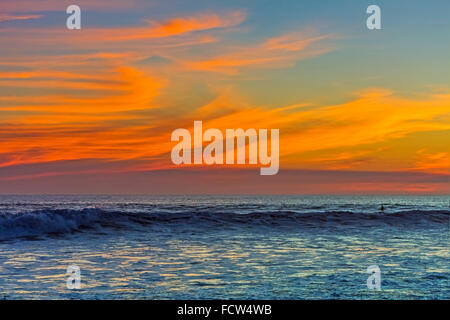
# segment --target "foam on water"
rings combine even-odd
[[[204,227],[249,225],[253,226],[292,227],[299,228],[318,227],[322,224],[353,225],[360,227],[368,225],[374,226],[378,224],[404,224],[405,228],[421,224],[427,228],[434,224],[444,224],[448,223],[450,211],[444,210],[415,210],[399,211],[390,213],[380,212],[371,213],[344,211],[298,211],[274,210],[265,210],[263,206],[244,213],[238,208],[232,213],[228,207],[225,213],[222,206],[192,209],[188,210],[176,207],[159,210],[153,208],[150,212],[110,211],[94,208],[89,208],[73,210],[69,209],[51,209],[16,213],[0,212],[0,240],[19,238],[25,238],[29,236],[72,234],[76,232],[102,231],[107,232],[119,228],[133,228],[133,225],[164,224],[172,225],[177,224],[193,228]],[[145,229],[140,229],[145,233]]]

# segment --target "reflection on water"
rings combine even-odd
[[[127,298],[132,299],[323,299],[335,298],[366,299],[450,298],[448,211],[445,199],[437,198],[423,199],[400,198],[356,200],[352,198],[279,197],[274,199],[248,198],[222,198],[215,203],[208,198],[191,201],[175,199],[128,199],[126,203],[121,199],[105,201],[102,197],[98,201],[68,198],[65,202],[45,199],[21,200],[22,208],[51,207],[83,208],[89,206],[105,209],[118,208],[148,214],[158,211],[172,214],[170,219],[163,220],[163,216],[137,224],[133,221],[125,227],[101,225],[94,229],[69,229],[68,233],[32,235],[37,238],[6,238],[0,241],[0,298],[11,299],[23,298],[44,299],[66,298],[97,299]],[[446,215],[429,218],[417,215],[398,219],[369,217],[361,219],[357,216],[343,214],[344,220],[337,220],[335,216],[321,219],[291,219],[289,215],[271,219],[250,215],[256,212],[268,215],[286,210],[319,214],[331,212],[339,206],[341,211],[362,214],[373,212],[381,201],[402,204],[404,210],[447,210]],[[374,264],[379,265],[382,273],[382,292],[371,292],[366,289],[367,267]],[[73,264],[81,268],[81,290],[73,291],[66,288],[66,267]],[[237,211],[242,214],[237,218],[218,219],[213,215],[203,218],[186,216],[187,212],[194,212],[199,215],[215,213],[224,215]],[[1,199],[3,207],[21,212],[10,200]],[[127,222],[137,218],[133,215]]]

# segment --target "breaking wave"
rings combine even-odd
[[[219,208],[210,207],[206,209],[182,209],[174,211],[161,209],[142,212],[110,211],[96,208],[74,209],[53,209],[14,213],[6,212],[0,212],[0,240],[50,235],[63,235],[81,232],[99,231],[106,232],[112,230],[153,226],[167,226],[188,228],[234,227],[246,226],[253,227],[266,227],[275,228],[279,227],[296,228],[320,227],[332,225],[336,227],[350,225],[362,227],[368,227],[381,224],[408,226],[425,226],[435,224],[449,224],[450,211],[444,210],[411,210],[392,213],[368,213],[345,211],[320,211],[314,212],[288,211],[277,210],[273,211],[261,209],[254,212],[228,212]]]

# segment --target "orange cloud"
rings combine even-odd
[[[193,111],[184,110],[169,117],[149,117],[145,123],[132,111],[165,107],[154,102],[168,83],[167,79],[153,77],[132,67],[116,66],[109,72],[106,64],[88,72],[60,71],[41,69],[30,71],[0,73],[0,85],[4,88],[17,86],[30,89],[50,87],[54,89],[64,89],[67,93],[63,95],[49,94],[6,96],[1,98],[2,106],[0,110],[20,112],[10,117],[4,131],[0,132],[0,148],[5,154],[2,164],[93,158],[116,159],[150,159],[150,168],[157,159],[169,162],[167,155],[171,151],[170,132],[179,127],[191,128],[194,120],[204,120],[204,128],[280,128],[281,166],[295,168],[336,169],[352,169],[356,164],[364,170],[364,162],[361,158],[368,154],[368,150],[353,150],[349,148],[405,137],[414,132],[450,130],[449,124],[443,120],[449,113],[450,95],[442,94],[419,100],[398,97],[388,90],[370,89],[359,93],[354,100],[338,105],[318,107],[301,104],[272,109],[251,105],[231,90],[225,91],[214,100]],[[443,169],[445,156],[442,151],[430,156],[423,156],[415,169],[430,172]],[[264,42],[268,50],[301,50],[304,44],[286,42],[284,37]],[[100,56],[106,61],[126,58],[105,53]],[[303,160],[301,153],[317,151],[316,157]],[[378,158],[379,167],[389,169],[393,164]],[[85,59],[86,66],[93,66],[92,56],[87,55]],[[401,161],[395,169],[408,168]],[[71,90],[84,90],[88,92],[84,97],[79,92]]]
[[[84,34],[80,33],[78,37],[72,38],[72,40],[91,41],[109,41],[113,42],[118,41],[125,41],[171,37],[190,33],[198,31],[210,30],[220,28],[226,28],[236,26],[242,23],[246,19],[246,14],[242,11],[236,11],[232,12],[219,14],[214,13],[200,14],[192,16],[182,17],[177,17],[164,22],[146,21],[147,25],[143,27],[132,27],[105,29],[90,29],[89,34]]]
[[[35,72],[12,74],[6,74],[11,78],[16,78],[21,80],[12,82],[8,81],[0,81],[0,85],[6,86],[18,85],[22,88],[44,88],[50,86],[54,89],[63,88],[68,89],[105,90],[111,91],[103,96],[97,95],[93,97],[80,97],[80,94],[52,95],[8,97],[1,100],[9,102],[10,106],[4,106],[2,110],[12,110],[69,113],[96,113],[101,112],[106,113],[130,110],[148,109],[152,107],[151,102],[165,84],[165,80],[153,78],[131,67],[118,67],[115,74],[108,73],[103,75],[84,75],[61,72]],[[53,80],[42,80],[38,78],[53,77]],[[29,81],[36,77],[40,81]]]
[[[91,28],[87,31],[83,29],[76,32],[69,32],[63,28],[11,28],[0,30],[0,41],[14,42],[18,42],[22,45],[36,42],[36,45],[43,46],[48,45],[53,46],[57,43],[63,43],[69,46],[90,45],[94,46],[98,51],[99,46],[104,47],[113,46],[115,42],[132,41],[136,41],[148,39],[163,39],[178,36],[187,36],[195,32],[228,28],[236,26],[240,24],[245,20],[246,16],[245,12],[241,11],[235,11],[218,14],[216,13],[206,13],[189,16],[173,18],[163,22],[150,21],[146,20],[146,26],[132,27],[96,28]],[[207,35],[202,35],[200,38],[183,42],[188,44],[193,43],[207,43],[211,42],[213,38]],[[168,43],[172,46],[179,46],[184,43],[177,38],[177,43]],[[18,39],[11,38],[11,34],[17,34]],[[145,46],[145,43],[139,42],[139,47]],[[160,45],[166,45],[167,43],[163,43]]]
[[[172,167],[169,153],[174,144],[169,141],[171,130],[178,127],[190,128],[193,119],[199,119],[200,113],[195,112],[187,116],[182,114],[166,119],[160,118],[146,121],[141,124],[112,124],[115,120],[119,121],[124,119],[124,115],[111,114],[109,119],[101,114],[92,119],[71,114],[57,121],[52,121],[52,117],[46,116],[22,118],[23,125],[0,126],[0,167],[34,163],[50,163],[57,161],[83,159],[99,159],[90,168],[75,173],[68,164],[65,170],[51,169],[33,174],[10,174],[6,180],[12,181],[18,179],[33,179],[49,175],[74,174],[86,175],[100,173],[108,175],[114,173],[153,170]],[[350,121],[345,124],[340,119],[321,128],[322,133],[330,142],[323,145],[314,145],[308,141],[315,134],[308,131],[318,124],[309,122],[319,114],[333,117],[332,107],[323,107],[316,110],[280,108],[271,111],[242,104],[235,107],[231,106],[221,113],[219,109],[232,103],[233,97],[224,95],[202,108],[208,120],[204,122],[204,130],[211,127],[224,128],[241,128],[259,127],[263,128],[281,124],[280,131],[282,173],[288,168],[328,168],[334,158],[316,157],[311,164],[303,160],[301,153],[308,150],[327,150],[331,147],[337,147],[339,153],[335,160],[351,160],[365,154],[346,150],[350,147],[364,143],[369,139],[386,140],[390,138],[389,130],[377,137],[362,136],[360,140],[353,139],[354,131],[348,128],[360,127]],[[449,184],[443,182],[409,181],[401,179],[386,182],[365,180],[356,177],[354,181],[337,185],[328,180],[323,182],[311,181],[303,188],[307,192],[314,192],[367,193],[391,192],[396,193],[444,193]],[[420,171],[435,173],[433,161],[445,157],[444,155],[423,156]],[[283,192],[295,193],[299,182],[282,181]],[[102,159],[108,161],[137,161],[137,165],[125,164],[119,168],[109,166],[107,162],[102,164]],[[399,168],[380,157],[379,162],[384,163],[384,170],[402,169],[406,166],[401,163]],[[448,103],[448,100],[431,99],[427,106],[439,109],[439,104]],[[395,112],[388,112],[390,106],[383,106],[384,118],[395,118]],[[366,131],[376,131],[379,118],[365,127]],[[405,134],[415,130],[404,125],[397,128]],[[401,122],[415,121],[413,116],[404,115]],[[428,122],[433,113],[440,114],[439,110],[432,110],[423,121]],[[207,174],[213,167],[202,167],[203,174]],[[334,135],[347,138],[351,141],[333,139]],[[361,112],[354,120],[363,121]],[[365,98],[361,97],[349,104],[355,103]],[[370,111],[367,111],[366,118],[371,118]],[[366,170],[370,168],[370,163],[366,163]],[[297,154],[293,159],[288,157]],[[352,170],[351,166],[344,169]],[[348,107],[345,103],[342,108]]]
[[[204,120],[204,128],[280,128],[280,151],[282,168],[353,169],[371,170],[374,162],[379,170],[414,170],[443,173],[448,152],[443,150],[417,154],[416,164],[413,168],[404,156],[395,164],[382,157],[369,162],[363,158],[371,155],[370,150],[359,147],[405,137],[416,132],[450,130],[448,121],[450,94],[435,95],[424,99],[402,98],[385,89],[371,89],[358,93],[353,100],[338,105],[316,106],[300,103],[277,108],[251,105],[245,97],[236,95],[231,86],[227,92],[219,82],[196,78],[186,71],[205,71],[236,75],[247,68],[270,68],[291,66],[301,59],[319,55],[334,49],[328,40],[334,39],[335,35],[317,35],[315,31],[290,32],[249,45],[231,46],[224,42],[214,46],[202,46],[201,54],[181,47],[185,45],[214,43],[220,39],[202,31],[231,28],[240,24],[247,18],[243,10],[221,14],[211,13],[177,17],[163,22],[146,22],[145,26],[119,28],[91,29],[87,32],[68,32],[63,29],[21,30],[29,37],[11,36],[7,30],[0,31],[1,42],[8,48],[11,37],[28,48],[43,43],[53,47],[55,42],[74,47],[81,53],[61,55],[35,55],[31,56],[8,54],[2,57],[2,64],[12,70],[17,66],[21,71],[0,71],[0,86],[7,94],[0,96],[0,167],[16,164],[82,159],[102,159],[122,161],[131,159],[148,162],[148,166],[142,165],[132,170],[152,169],[170,166],[169,153],[173,145],[170,141],[170,132],[178,127],[190,128],[195,120]],[[183,91],[185,86],[202,81],[208,85],[206,97],[216,90],[221,93],[207,104],[194,93]],[[143,66],[139,62],[153,55],[167,58],[171,66],[164,70],[154,66]],[[309,152],[315,155],[306,159],[303,155]],[[124,51],[122,41],[129,41]],[[95,52],[87,50],[93,45]]]
[[[127,28],[122,28],[118,30],[112,30],[106,31],[98,30],[94,31],[91,37],[99,37],[105,41],[125,41],[152,38],[161,38],[168,37],[199,31],[209,30],[219,28],[233,27],[240,24],[244,21],[246,16],[244,12],[239,11],[229,13],[220,15],[212,13],[210,14],[200,14],[196,16],[180,17],[171,19],[162,23],[148,21],[149,27]]]
[[[444,152],[430,153],[423,149],[417,151],[417,156],[416,165],[413,170],[436,173],[445,174],[450,174],[450,152]]]
[[[138,35],[138,37],[166,37],[195,31],[199,31],[219,28],[232,27],[240,24],[246,19],[246,14],[242,11],[236,11],[223,15],[213,14],[201,14],[197,16],[183,17],[175,18],[163,23],[156,23],[154,27],[142,35]],[[131,35],[132,38],[136,35]]]
[[[188,69],[225,73],[226,74],[238,74],[242,68],[249,67],[271,68],[276,67],[284,67],[293,65],[298,60],[320,55],[333,50],[332,46],[320,46],[312,47],[312,45],[334,37],[333,35],[315,36],[310,35],[311,31],[306,32],[297,32],[271,38],[259,44],[247,47],[243,47],[236,49],[232,52],[224,54],[202,61],[190,61],[186,63]]]
[[[42,15],[22,15],[4,14],[0,14],[0,22],[7,21],[23,20],[38,19],[42,17]]]
[[[306,32],[301,33],[296,31],[295,33],[291,33],[268,39],[263,45],[266,49],[271,50],[292,51],[296,51],[303,50],[312,43],[324,40],[333,38],[335,36],[329,35],[319,36],[313,37],[309,36]]]
[[[190,116],[194,119],[204,119],[204,129],[211,128],[218,128],[222,130],[229,128],[280,128],[280,154],[282,158],[281,165],[285,167],[302,168],[350,169],[356,164],[363,169],[370,170],[373,162],[359,161],[370,152],[366,150],[353,150],[354,148],[401,138],[417,132],[450,130],[450,124],[438,118],[449,113],[450,95],[436,95],[424,100],[418,100],[401,98],[386,90],[378,89],[371,89],[360,93],[355,100],[340,105],[311,108],[306,108],[296,105],[292,108],[288,107],[269,109],[258,107],[247,106],[236,100],[237,109],[224,109],[223,105],[232,105],[234,100],[228,96],[220,96],[218,100],[210,103],[206,115],[216,113],[216,117],[209,118],[204,116],[201,110],[197,113]],[[377,162],[379,167],[389,170],[395,165],[388,159],[378,158]],[[434,160],[438,162],[432,165],[429,158],[424,160],[429,166],[443,166],[444,157],[442,153]],[[405,158],[396,164],[394,170],[404,170],[409,159]],[[303,161],[302,153],[317,151],[314,158]],[[324,151],[335,150],[332,154],[335,158],[320,156],[320,151]],[[185,126],[191,127],[192,123],[185,122]],[[211,106],[218,106],[216,111]],[[364,162],[369,167],[364,168]]]

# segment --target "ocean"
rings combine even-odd
[[[106,196],[49,196],[0,196],[0,299],[450,299],[449,248],[449,196]],[[367,267],[376,265],[380,271],[380,291],[367,288]],[[67,288],[67,266],[79,266],[81,289]]]

